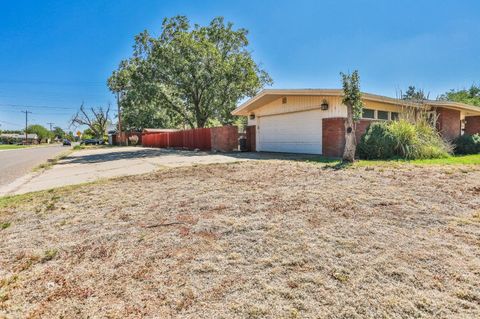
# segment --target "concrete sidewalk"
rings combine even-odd
[[[30,173],[5,186],[0,188],[0,196],[18,194],[54,188],[69,185],[95,181],[100,179],[131,175],[142,174],[152,172],[162,167],[174,167],[214,163],[223,163],[250,160],[240,154],[214,154],[202,152],[183,151],[135,147],[113,147],[111,148],[89,149],[76,151],[50,168],[43,171]]]

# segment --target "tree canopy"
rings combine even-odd
[[[166,127],[177,127],[183,125],[193,127],[205,127],[212,121],[217,121],[223,124],[230,124],[235,120],[230,113],[242,99],[255,95],[261,88],[272,83],[270,76],[254,62],[248,47],[247,29],[234,29],[232,22],[225,23],[222,17],[214,18],[208,26],[191,25],[186,16],[177,16],[163,20],[161,35],[153,38],[146,30],[135,37],[133,56],[121,62],[119,67],[108,80],[109,89],[118,95],[122,112],[122,118],[125,128]]]
[[[359,72],[356,70],[351,74],[347,74],[341,73],[344,96],[342,101],[344,105],[345,105],[352,110],[353,119],[356,123],[361,119],[362,115],[363,107],[363,103],[361,99],[360,82]]]
[[[64,138],[66,134],[62,128],[58,127],[54,127],[53,132],[54,137],[56,137],[60,139]]]
[[[424,90],[422,89],[418,89],[414,86],[409,86],[405,93],[402,93],[402,99],[405,100],[421,101],[428,100],[428,94],[425,94]]]
[[[31,125],[30,124],[27,128],[27,133],[30,134],[37,134],[38,140],[40,141],[44,140],[43,141],[53,137],[53,133],[41,125],[35,124]]]
[[[468,89],[452,90],[443,94],[439,97],[439,100],[444,100],[458,102],[478,106],[480,106],[480,86],[474,84]]]

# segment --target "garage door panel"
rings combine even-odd
[[[282,152],[301,153],[322,154],[322,114],[320,110],[310,111],[259,117],[259,151]]]

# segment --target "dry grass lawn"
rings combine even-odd
[[[117,179],[101,183],[40,193],[0,202],[0,317],[13,318],[480,318],[480,166],[433,167],[404,165],[397,168],[359,168],[339,170],[328,169],[321,164],[281,161],[261,161],[170,169],[149,175]]]

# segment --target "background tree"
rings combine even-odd
[[[122,113],[125,117],[124,123],[139,128],[147,126],[174,127],[185,125],[192,127],[204,127],[214,119],[223,124],[231,124],[234,120],[231,112],[240,100],[255,95],[259,90],[272,81],[268,74],[254,62],[248,49],[247,29],[234,29],[232,23],[224,23],[223,17],[217,17],[207,26],[191,25],[185,15],[163,20],[162,31],[159,37],[154,38],[146,30],[135,37],[133,57],[120,63],[119,69],[114,72],[107,82],[112,92],[119,94]]]
[[[49,139],[53,137],[53,133],[41,125],[35,124],[32,125],[29,125],[27,128],[27,133],[30,134],[36,134],[38,138],[38,142],[45,142]]]
[[[344,96],[342,102],[347,108],[347,117],[345,120],[345,146],[343,156],[343,162],[354,162],[356,149],[356,136],[355,123],[361,119],[363,110],[363,103],[361,99],[361,94],[359,80],[359,75],[357,69],[351,74],[347,74],[341,73],[343,85]]]
[[[474,84],[468,89],[456,90],[452,90],[441,95],[438,99],[441,100],[445,100],[457,102],[464,103],[477,106],[480,106],[480,86]]]
[[[59,139],[63,139],[65,137],[65,133],[64,130],[59,127],[54,127],[53,132],[52,132],[54,137],[58,138]]]
[[[108,124],[110,120],[110,105],[108,105],[106,109],[102,107],[94,108],[95,107],[87,108],[82,104],[78,112],[74,115],[70,121],[70,126],[76,127],[81,126],[86,126],[92,131],[93,135],[97,138],[103,138],[107,131]]]
[[[428,100],[428,94],[425,94],[424,90],[422,89],[418,89],[414,86],[409,86],[405,93],[403,93],[401,94],[401,98],[404,100],[421,101]]]

